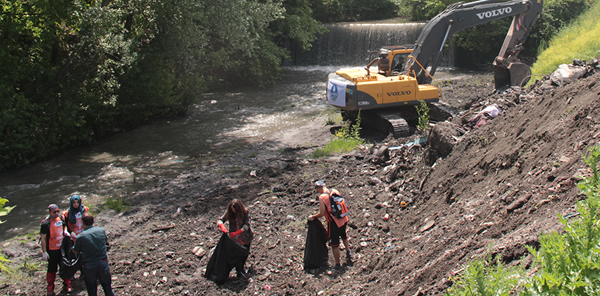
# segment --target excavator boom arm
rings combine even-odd
[[[522,49],[522,44],[529,34],[535,20],[542,10],[543,0],[514,0],[500,3],[496,0],[482,0],[464,4],[460,2],[450,6],[431,20],[424,28],[416,42],[416,46],[408,63],[409,73],[414,73],[420,85],[430,83],[431,79],[423,69],[427,70],[430,75],[434,74],[438,66],[444,43],[455,34],[465,29],[507,17],[514,16],[513,21],[500,52],[494,64],[497,68],[510,69],[511,65],[520,63],[515,57]],[[498,80],[495,85],[498,87]],[[496,71],[498,77],[499,71]]]

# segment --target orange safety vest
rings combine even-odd
[[[76,220],[74,223],[70,220],[67,222],[69,230],[76,233],[76,235],[78,235],[83,231],[85,227],[82,221],[82,214],[83,213],[79,212],[75,214],[74,213]],[[69,212],[68,210],[67,210],[63,212],[63,218],[66,222],[68,220]],[[89,211],[89,209],[88,208],[84,206],[85,212]]]
[[[329,224],[333,219],[338,227],[341,227],[349,221],[349,219],[347,216],[340,218],[336,218],[332,216],[330,212],[331,204],[329,198],[329,194],[332,193],[341,194],[335,189],[327,189],[329,190],[325,192],[319,196],[319,198],[325,205],[327,213],[326,218]]]
[[[60,216],[53,220],[50,220],[49,226],[48,249],[51,250],[59,250],[61,247],[62,242],[63,238],[63,232],[64,230],[63,225],[63,221]]]

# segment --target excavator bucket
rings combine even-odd
[[[529,80],[531,76],[531,71],[529,66],[519,61],[517,62],[507,63],[507,67],[495,65],[495,89],[498,90],[507,88],[511,86],[517,86],[521,87],[526,84]]]

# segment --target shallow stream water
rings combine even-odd
[[[333,67],[293,67],[285,69],[285,75],[274,88],[259,90],[254,89],[217,92],[202,94],[185,117],[157,122],[103,139],[93,144],[66,152],[59,156],[26,168],[0,173],[0,196],[9,200],[8,205],[17,205],[9,215],[1,218],[6,222],[0,225],[0,240],[36,230],[47,213],[47,204],[58,203],[65,210],[68,206],[68,200],[71,194],[80,194],[84,199],[84,204],[99,203],[108,197],[117,198],[135,191],[153,187],[164,178],[169,178],[196,165],[198,160],[208,157],[214,157],[265,138],[275,137],[284,130],[314,116],[328,107],[324,99],[327,73],[336,69]]]
[[[201,95],[185,117],[160,121],[129,131],[116,134],[92,144],[66,152],[59,156],[26,168],[0,173],[0,196],[9,200],[8,206],[16,205],[15,209],[1,220],[7,221],[0,225],[0,240],[37,230],[42,219],[46,216],[48,203],[57,203],[64,211],[68,206],[68,199],[73,194],[81,194],[85,205],[101,204],[108,197],[117,198],[126,196],[136,191],[152,188],[166,179],[170,179],[183,171],[194,168],[200,160],[217,157],[258,141],[276,138],[291,127],[301,125],[329,107],[325,98],[326,81],[328,73],[336,70],[339,66],[298,66],[285,68],[285,75],[273,88],[261,90],[253,89],[215,92]],[[442,70],[435,76],[444,78],[449,76]]]

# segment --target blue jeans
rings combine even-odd
[[[102,260],[96,262],[88,263],[84,263],[83,267],[83,271],[85,278],[85,282],[87,291],[89,296],[97,296],[97,280],[99,280],[103,288],[104,292],[106,296],[114,296],[114,294],[111,285],[111,276],[108,261]]]

